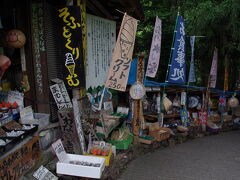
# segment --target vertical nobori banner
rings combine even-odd
[[[85,81],[84,64],[83,55],[82,48],[83,50],[82,41],[81,18],[80,14],[81,14],[79,6],[69,6],[65,7],[57,8],[58,26],[57,31],[58,29],[59,37],[59,44],[58,44],[62,59],[61,60],[63,63],[63,74],[65,83],[67,87],[68,88],[81,87],[85,87]]]
[[[189,83],[194,82],[196,82],[195,68],[194,61],[194,48],[195,40],[195,36],[190,36],[191,53],[191,60],[190,65],[189,76],[188,81]]]
[[[108,75],[106,80],[105,87],[108,88],[114,89],[120,91],[125,91],[128,79],[131,61],[132,59],[133,50],[135,41],[135,37],[137,28],[137,20],[130,16],[126,14],[125,14],[123,18],[117,41],[114,50],[111,63],[109,69]]]
[[[218,50],[215,46],[213,57],[211,69],[210,74],[210,88],[215,88],[216,86],[217,75],[217,71],[218,55]]]
[[[183,17],[179,16],[177,18],[176,30],[175,28],[176,33],[175,37],[173,50],[172,52],[171,61],[170,70],[168,76],[168,82],[180,84],[185,84],[186,80],[186,76],[185,73],[186,69],[185,56],[185,30],[184,21]]]
[[[146,76],[154,78],[156,75],[158,69],[160,57],[161,48],[161,44],[162,26],[162,22],[157,16],[156,19],[154,31],[153,35],[152,40],[151,48],[149,57],[148,62],[146,74]]]

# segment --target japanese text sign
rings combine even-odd
[[[218,50],[215,46],[213,57],[211,69],[210,74],[210,88],[215,88],[216,86],[217,75],[217,71],[218,55]]]
[[[186,54],[185,42],[185,32],[184,19],[180,16],[178,16],[177,20],[176,29],[176,33],[173,50],[169,74],[168,75],[168,82],[180,84],[185,84],[186,80],[186,67],[185,58]]]
[[[154,32],[153,34],[151,48],[148,63],[146,74],[146,76],[154,78],[156,75],[159,63],[160,58],[161,44],[162,26],[162,22],[157,16],[156,18]]]
[[[125,91],[128,79],[132,57],[135,40],[135,38],[137,27],[137,20],[132,17],[125,14],[123,18],[123,19],[116,44],[113,54],[107,78],[105,85],[105,87],[113,89],[120,91]]]
[[[82,38],[80,8],[77,6],[66,6],[68,7],[58,8],[57,10],[58,22],[59,44],[58,44],[62,59],[63,63],[63,72],[64,80],[66,83],[67,88],[81,87],[85,87],[85,81],[84,64],[82,48]]]

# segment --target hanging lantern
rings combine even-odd
[[[232,96],[228,101],[228,105],[230,108],[234,108],[238,106],[239,104],[239,103],[238,99],[234,96]]]
[[[7,45],[10,47],[15,48],[19,48],[23,47],[26,41],[26,38],[23,32],[19,30],[15,29],[8,31],[6,37]]]

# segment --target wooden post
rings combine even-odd
[[[142,104],[142,100],[133,100],[134,106],[134,114],[132,124],[133,130],[133,134],[137,136],[139,135],[139,132],[140,128],[144,128],[145,126],[145,124],[143,114]],[[138,59],[137,74],[137,81],[143,83],[144,79],[143,77],[144,69],[144,55],[138,55]]]
[[[206,91],[205,99],[205,103],[204,101],[202,109],[207,112],[208,111],[208,107],[210,95],[210,93],[209,89],[211,80],[211,76],[209,75],[208,79],[208,83]],[[206,130],[206,124],[202,124],[202,131],[205,132]]]

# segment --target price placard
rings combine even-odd
[[[61,139],[58,139],[57,141],[52,144],[52,147],[54,151],[60,162],[69,162],[68,157],[67,159],[67,154],[62,143]]]

